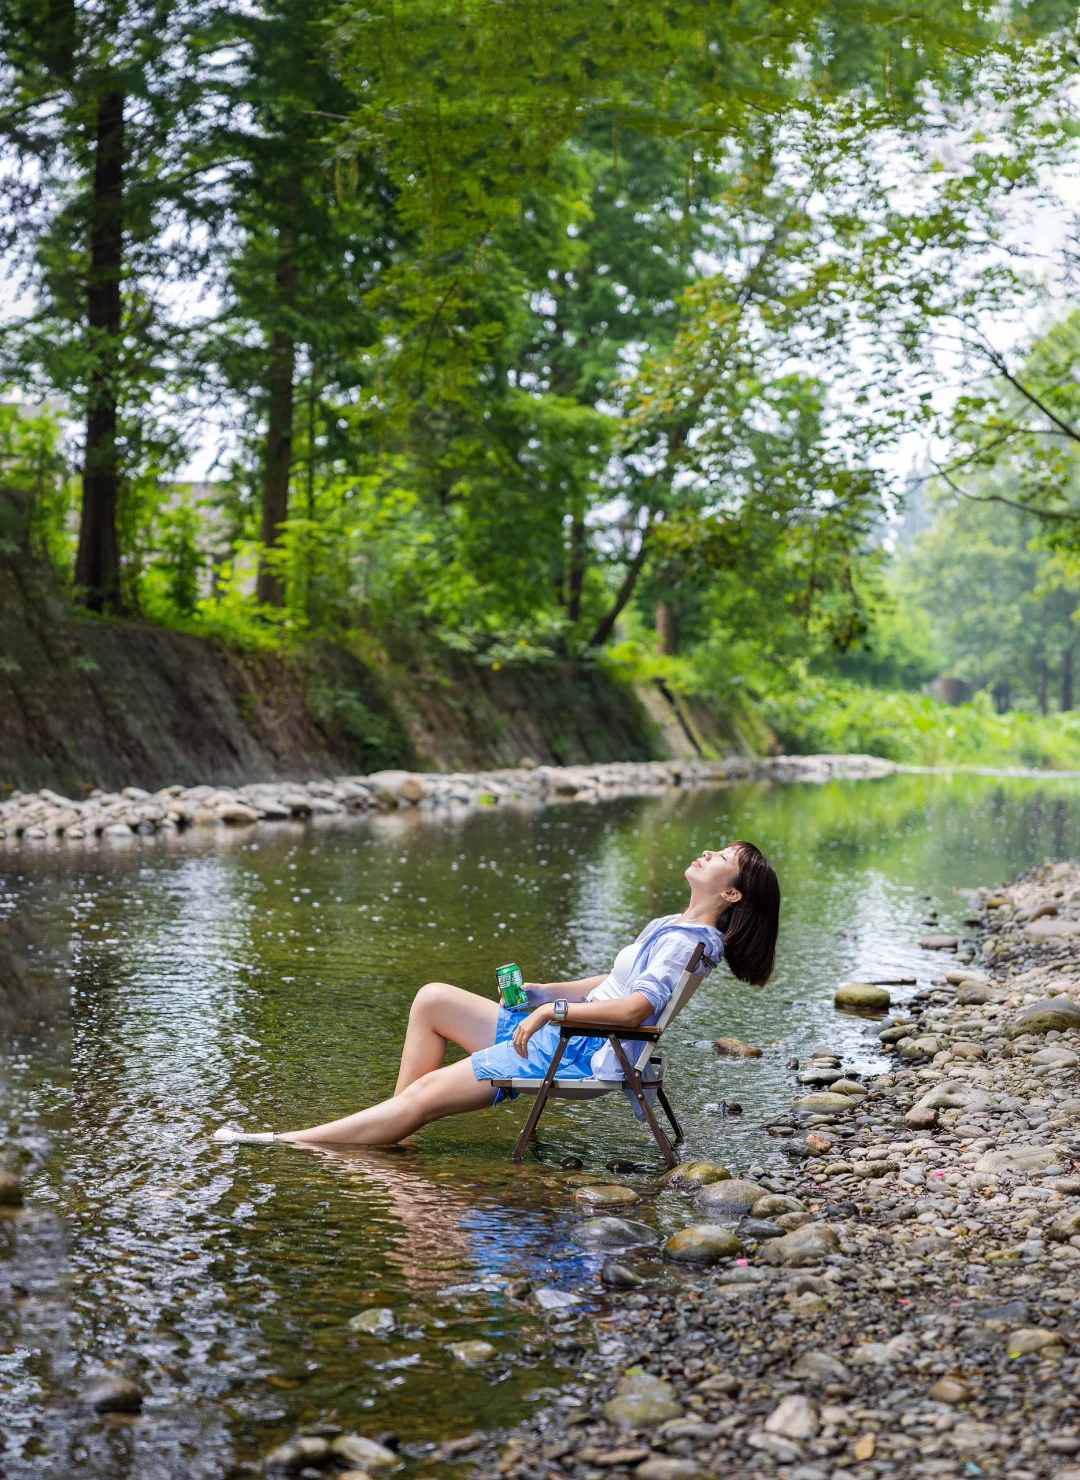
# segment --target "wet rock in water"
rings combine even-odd
[[[1080,1005],[1065,996],[1057,996],[1035,1003],[1028,1007],[1013,1021],[1008,1030],[1009,1038],[1016,1038],[1025,1034],[1043,1034],[1054,1031],[1063,1032],[1080,1027]]]
[[[1037,1353],[1042,1356],[1060,1355],[1063,1350],[1063,1338],[1060,1332],[1038,1328],[1027,1328],[1010,1332],[1007,1339],[1007,1353],[1010,1358],[1015,1358],[1032,1353]]]
[[[565,1309],[582,1304],[582,1297],[571,1291],[567,1291],[554,1287],[541,1287],[534,1290],[532,1294],[533,1301],[544,1311],[553,1311]]]
[[[798,1082],[802,1084],[827,1086],[843,1078],[843,1071],[840,1067],[810,1064],[810,1066],[800,1071],[797,1076]]]
[[[17,1175],[6,1171],[0,1171],[0,1206],[11,1207],[21,1207],[23,1203],[23,1194],[21,1180]]]
[[[472,1339],[451,1343],[446,1347],[456,1360],[467,1366],[475,1366],[483,1364],[493,1359],[496,1355],[496,1348],[490,1343],[480,1339]]]
[[[817,1407],[802,1394],[793,1394],[784,1398],[763,1424],[766,1431],[796,1441],[814,1438],[819,1431],[820,1425]]]
[[[819,1131],[809,1131],[803,1143],[807,1151],[813,1155],[819,1155],[833,1148],[835,1144],[835,1138],[826,1133]]]
[[[578,1225],[571,1233],[572,1241],[582,1247],[594,1249],[622,1249],[658,1243],[659,1235],[646,1225],[615,1217],[603,1217],[588,1220]]]
[[[392,1334],[396,1328],[396,1319],[393,1311],[388,1308],[373,1308],[351,1317],[347,1324],[348,1328],[355,1332],[383,1337]]]
[[[399,1456],[385,1445],[366,1437],[354,1434],[343,1434],[336,1437],[330,1442],[329,1449],[333,1456],[362,1471],[385,1470],[398,1467],[401,1462]]]
[[[1012,1146],[982,1154],[975,1163],[974,1170],[978,1173],[998,1174],[1039,1172],[1058,1162],[1058,1155],[1051,1148],[1036,1146]]]
[[[935,1383],[928,1391],[928,1396],[931,1400],[954,1405],[966,1401],[970,1392],[964,1383],[956,1379],[945,1377]]]
[[[819,1262],[828,1255],[839,1251],[839,1239],[835,1229],[825,1223],[810,1223],[768,1243],[761,1251],[760,1258],[764,1263],[796,1266]]]
[[[757,1201],[751,1209],[751,1215],[756,1218],[769,1218],[791,1213],[800,1213],[806,1210],[804,1204],[797,1199],[788,1195],[768,1193]]]
[[[829,1353],[815,1350],[810,1350],[801,1354],[792,1365],[791,1370],[794,1377],[824,1383],[846,1384],[851,1380],[848,1370],[838,1358]]]
[[[919,943],[920,947],[927,950],[955,950],[958,945],[958,938],[954,936],[942,935],[932,935],[923,938]]]
[[[717,1163],[708,1161],[693,1161],[678,1165],[664,1175],[661,1183],[677,1188],[684,1187],[695,1188],[731,1179],[731,1173],[727,1168]]]
[[[880,1043],[887,1045],[894,1045],[902,1039],[911,1035],[915,1025],[908,1020],[899,1020],[887,1024],[879,1031],[878,1036]]]
[[[714,1050],[718,1055],[739,1058],[757,1058],[762,1057],[763,1052],[760,1048],[754,1047],[734,1038],[721,1037],[714,1041],[713,1046]]]
[[[330,1443],[324,1438],[316,1436],[299,1436],[277,1447],[266,1455],[264,1461],[266,1469],[273,1471],[290,1471],[302,1469],[309,1465],[322,1465],[330,1459],[332,1452]]]
[[[526,1299],[533,1291],[532,1282],[524,1278],[510,1279],[503,1288],[503,1292],[508,1298],[519,1301]]]
[[[618,1381],[615,1397],[604,1406],[604,1416],[612,1424],[626,1429],[652,1427],[682,1417],[684,1411],[671,1384],[649,1374],[643,1373],[627,1373]]]
[[[689,1459],[681,1459],[655,1455],[635,1467],[635,1476],[642,1480],[710,1480],[711,1472],[699,1463]]]
[[[560,1161],[560,1167],[564,1169],[581,1169],[583,1166],[583,1159],[577,1156],[567,1156]]]
[[[759,1184],[745,1179],[733,1178],[702,1187],[693,1197],[693,1205],[696,1210],[710,1214],[743,1215],[750,1213],[754,1205],[767,1190]]]
[[[646,1283],[646,1279],[628,1264],[616,1258],[609,1258],[603,1265],[600,1276],[602,1284],[611,1289],[632,1289],[639,1288]]]
[[[839,987],[834,996],[834,1006],[842,1010],[858,1012],[883,1012],[888,1010],[891,1004],[891,996],[888,990],[882,987],[861,983],[850,983]]]
[[[640,1199],[639,1194],[629,1187],[614,1185],[589,1185],[577,1189],[574,1194],[574,1201],[588,1207],[626,1206],[638,1203]]]
[[[143,1394],[136,1384],[124,1378],[110,1376],[96,1380],[79,1394],[79,1405],[100,1413],[116,1412],[123,1413],[135,1413],[141,1410],[143,1402]]]
[[[722,1259],[739,1257],[746,1252],[739,1237],[729,1228],[712,1224],[698,1224],[678,1231],[669,1238],[664,1245],[664,1257],[673,1262],[707,1266],[717,1263]]]
[[[868,1088],[858,1081],[847,1079],[841,1079],[833,1082],[831,1086],[831,1093],[845,1095],[851,1098],[858,1098],[868,1095]]]

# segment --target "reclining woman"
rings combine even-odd
[[[437,1119],[494,1105],[504,1096],[490,1081],[518,1077],[543,1079],[559,1041],[558,1023],[614,1023],[629,1030],[656,1023],[697,943],[706,947],[697,972],[706,976],[723,955],[736,978],[758,986],[766,984],[773,970],[780,906],[780,888],[773,866],[753,844],[738,840],[717,852],[706,850],[685,869],[691,897],[683,914],[654,918],[635,941],[620,952],[609,975],[528,987],[532,1012],[512,1011],[489,999],[445,983],[427,983],[414,997],[394,1096],[371,1107],[318,1126],[277,1134],[218,1130],[215,1141],[385,1145],[396,1143]],[[620,1079],[623,1073],[611,1046],[594,1038],[571,1037],[558,1068],[559,1077]],[[449,1041],[463,1048],[469,1057],[450,1065],[443,1065]]]

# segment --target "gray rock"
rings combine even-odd
[[[805,1211],[805,1205],[797,1199],[787,1195],[770,1193],[758,1199],[751,1209],[752,1216],[756,1218],[770,1218],[785,1214],[801,1212]]]
[[[712,1474],[700,1464],[692,1460],[654,1455],[637,1466],[634,1473],[641,1480],[706,1480]],[[706,1424],[694,1427],[707,1428]]]
[[[398,1468],[401,1462],[399,1456],[392,1450],[372,1439],[354,1434],[345,1434],[334,1437],[329,1446],[332,1455],[346,1462],[352,1467],[366,1472]]]
[[[750,1212],[755,1204],[768,1190],[759,1184],[745,1179],[732,1179],[713,1183],[701,1188],[694,1196],[693,1205],[696,1210],[710,1214],[744,1215]]]
[[[1071,1238],[1080,1234],[1080,1212],[1068,1211],[1058,1215],[1046,1230],[1045,1237],[1054,1242],[1068,1242]]]
[[[566,1309],[582,1303],[582,1297],[574,1292],[562,1290],[556,1287],[540,1287],[533,1291],[532,1298],[541,1309],[551,1311]]]
[[[979,1173],[1002,1174],[1029,1173],[1043,1171],[1057,1162],[1058,1156],[1050,1147],[1024,1146],[1012,1146],[985,1153],[975,1162],[974,1170]]]
[[[610,1423],[625,1429],[655,1427],[662,1423],[682,1417],[683,1411],[672,1385],[646,1373],[631,1373],[621,1378],[616,1389],[616,1396],[604,1406],[604,1416]]]
[[[1044,1066],[1073,1066],[1080,1062],[1080,1055],[1056,1044],[1052,1044],[1034,1054],[1031,1061],[1033,1065]]]
[[[638,1288],[646,1283],[645,1278],[630,1266],[615,1258],[606,1260],[601,1271],[601,1283],[611,1289],[631,1289]]]
[[[830,1225],[822,1223],[809,1223],[767,1244],[761,1251],[759,1257],[764,1263],[795,1266],[818,1262],[826,1256],[839,1251],[839,1239],[837,1233]]]
[[[324,1438],[316,1436],[299,1436],[277,1447],[266,1455],[264,1461],[265,1467],[271,1471],[283,1471],[300,1470],[309,1465],[322,1465],[330,1459],[332,1453],[330,1443]]]
[[[662,1183],[677,1188],[696,1188],[731,1179],[731,1172],[720,1164],[708,1161],[694,1161],[681,1164],[670,1170],[662,1179]]]
[[[849,1113],[853,1108],[851,1099],[847,1095],[820,1092],[801,1097],[794,1102],[794,1108],[797,1115],[803,1116],[815,1114],[834,1114]]]
[[[467,1366],[475,1366],[483,1364],[493,1359],[496,1355],[496,1348],[490,1343],[480,1339],[472,1339],[459,1342],[449,1343],[447,1349],[456,1360]]]
[[[1026,1034],[1041,1034],[1053,1031],[1065,1031],[1080,1027],[1080,1005],[1063,995],[1034,1003],[1023,1011],[1008,1029],[1010,1038],[1016,1038]]]
[[[869,984],[851,983],[839,987],[834,996],[834,1007],[847,1011],[879,1013],[887,1011],[891,1004],[891,996],[887,989]]]
[[[646,1225],[616,1217],[601,1217],[581,1222],[571,1233],[572,1241],[582,1247],[593,1249],[622,1249],[650,1245],[659,1242],[659,1235]]]
[[[742,1219],[738,1226],[738,1232],[743,1238],[756,1241],[761,1241],[785,1236],[786,1230],[780,1224],[767,1219],[750,1217]]]
[[[797,1074],[797,1081],[802,1084],[827,1086],[843,1078],[843,1069],[836,1067],[811,1065]]]
[[[80,1393],[79,1404],[100,1413],[115,1412],[131,1413],[140,1411],[143,1403],[143,1393],[133,1382],[123,1378],[110,1376],[98,1379]]]
[[[396,1320],[393,1311],[387,1308],[372,1308],[352,1317],[347,1323],[349,1329],[356,1332],[380,1336],[389,1336],[396,1328]]]
[[[959,1005],[982,1005],[1003,1001],[1003,993],[999,992],[989,981],[966,980],[958,987],[956,1000]]]
[[[744,1254],[745,1250],[740,1238],[728,1227],[710,1224],[699,1224],[678,1231],[667,1240],[664,1246],[664,1256],[672,1262],[709,1266],[723,1259],[738,1257]]]
[[[846,1384],[849,1380],[848,1370],[838,1358],[826,1352],[811,1350],[801,1354],[792,1365],[792,1376],[824,1383],[834,1383]]]
[[[811,1401],[801,1394],[793,1394],[784,1398],[766,1420],[764,1426],[766,1431],[797,1442],[816,1437],[820,1426],[817,1408]]]
[[[629,1187],[615,1184],[593,1185],[579,1187],[574,1193],[574,1201],[587,1207],[603,1207],[626,1206],[638,1203],[640,1199],[639,1194]]]

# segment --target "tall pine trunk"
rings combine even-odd
[[[285,322],[277,322],[271,337],[268,384],[268,424],[266,441],[261,540],[264,552],[273,551],[279,543],[282,526],[289,515],[289,490],[292,470],[296,356],[296,343],[290,321],[297,297],[298,271],[296,252],[295,211],[299,209],[300,177],[295,171],[289,178],[286,198],[290,211],[288,222],[279,232],[279,259],[275,278],[278,312],[285,311]],[[280,607],[285,603],[285,582],[263,554],[258,575],[257,595],[260,602]]]
[[[95,612],[121,609],[119,546],[117,520],[120,475],[117,444],[118,390],[121,351],[124,206],[125,92],[114,87],[98,95],[95,135],[93,188],[89,212],[87,318],[93,365],[89,376],[80,533],[75,578],[84,603]]]

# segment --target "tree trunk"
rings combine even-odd
[[[273,330],[270,347],[268,424],[266,442],[261,541],[264,551],[273,551],[279,543],[281,528],[289,513],[289,492],[293,455],[293,433],[296,344],[290,324],[279,322]],[[289,179],[287,198],[290,208],[290,223],[279,231],[279,260],[275,278],[278,310],[290,314],[296,303],[298,281],[295,228],[291,223],[300,204],[300,177],[295,172]],[[258,575],[257,596],[260,602],[280,607],[285,602],[285,583],[263,554]]]
[[[1041,660],[1039,667],[1039,678],[1038,703],[1040,714],[1046,716],[1048,712],[1048,687],[1049,679],[1048,666],[1045,660]]]
[[[1060,705],[1062,712],[1067,712],[1072,710],[1074,706],[1073,650],[1070,646],[1063,651],[1061,665],[1061,692]]]
[[[97,102],[93,188],[89,214],[88,248],[87,317],[93,368],[89,372],[80,533],[75,579],[85,605],[96,611],[119,611],[121,604],[117,512],[119,489],[119,460],[116,440],[122,317],[121,282],[123,266],[124,203],[125,92],[118,88],[100,93]]]
[[[676,649],[676,626],[673,612],[669,604],[661,600],[656,606],[655,615],[655,628],[658,650],[661,655],[668,656],[674,656]]]
[[[613,605],[597,626],[590,639],[589,646],[594,647],[602,646],[609,638],[619,616],[631,597],[649,550],[649,541],[650,525],[643,531],[639,549],[629,566]]]
[[[575,517],[571,523],[569,566],[567,586],[567,614],[570,621],[574,623],[579,621],[581,613],[581,599],[586,561],[586,547],[585,543],[586,527],[583,519]]]

